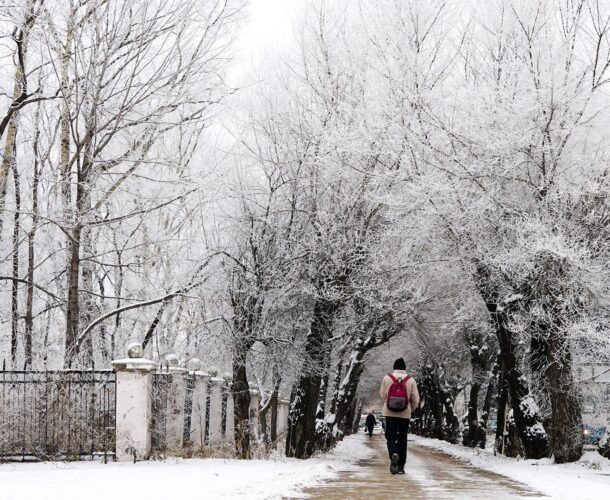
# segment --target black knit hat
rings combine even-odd
[[[403,358],[400,358],[396,359],[393,365],[393,369],[396,370],[406,370],[406,364]]]

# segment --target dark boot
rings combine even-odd
[[[393,475],[397,474],[399,470],[398,461],[399,463],[399,455],[395,452],[392,456],[391,460],[390,471]]]

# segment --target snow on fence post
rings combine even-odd
[[[127,358],[113,361],[112,365],[116,375],[116,460],[121,461],[128,461],[148,458],[151,450],[151,430],[150,425],[152,413],[152,374],[156,367],[156,363],[143,357],[143,349],[141,344],[133,343],[128,348]]]
[[[207,372],[201,370],[201,363],[199,359],[195,358],[190,361],[189,366],[191,373],[194,378],[194,385],[192,397],[192,408],[190,438],[190,443],[193,447],[193,449],[199,451],[203,449],[206,443],[206,411],[207,389],[210,376]]]
[[[288,418],[290,401],[286,400],[279,400],[278,403],[277,431],[277,435],[281,435],[287,431],[288,423]]]
[[[249,411],[249,418],[250,430],[251,436],[258,440],[259,438],[259,414],[261,398],[258,390],[252,389],[250,391],[250,398],[251,396]]]
[[[168,366],[168,371],[172,378],[167,400],[166,425],[166,446],[168,451],[175,452],[181,452],[183,447],[185,404],[186,399],[187,385],[188,369],[179,366],[177,356],[171,354],[166,357],[166,361]]]
[[[212,444],[217,444],[223,441],[222,430],[222,395],[224,382],[224,378],[218,376],[219,372],[214,368],[209,368],[210,380],[210,407],[209,430],[209,442]]]

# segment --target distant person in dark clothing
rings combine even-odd
[[[366,422],[365,424],[369,434],[369,437],[372,437],[373,433],[374,426],[376,425],[376,420],[374,414],[370,411],[366,418]]]

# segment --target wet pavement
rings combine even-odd
[[[535,498],[546,498],[542,494],[504,476],[478,469],[441,452],[420,446],[410,441],[405,475],[391,475],[389,471],[389,462],[383,436],[377,435],[369,440],[369,444],[375,451],[375,457],[360,462],[357,470],[343,473],[337,478],[322,485],[305,491],[307,498],[320,499],[465,499],[491,498],[496,499]]]

